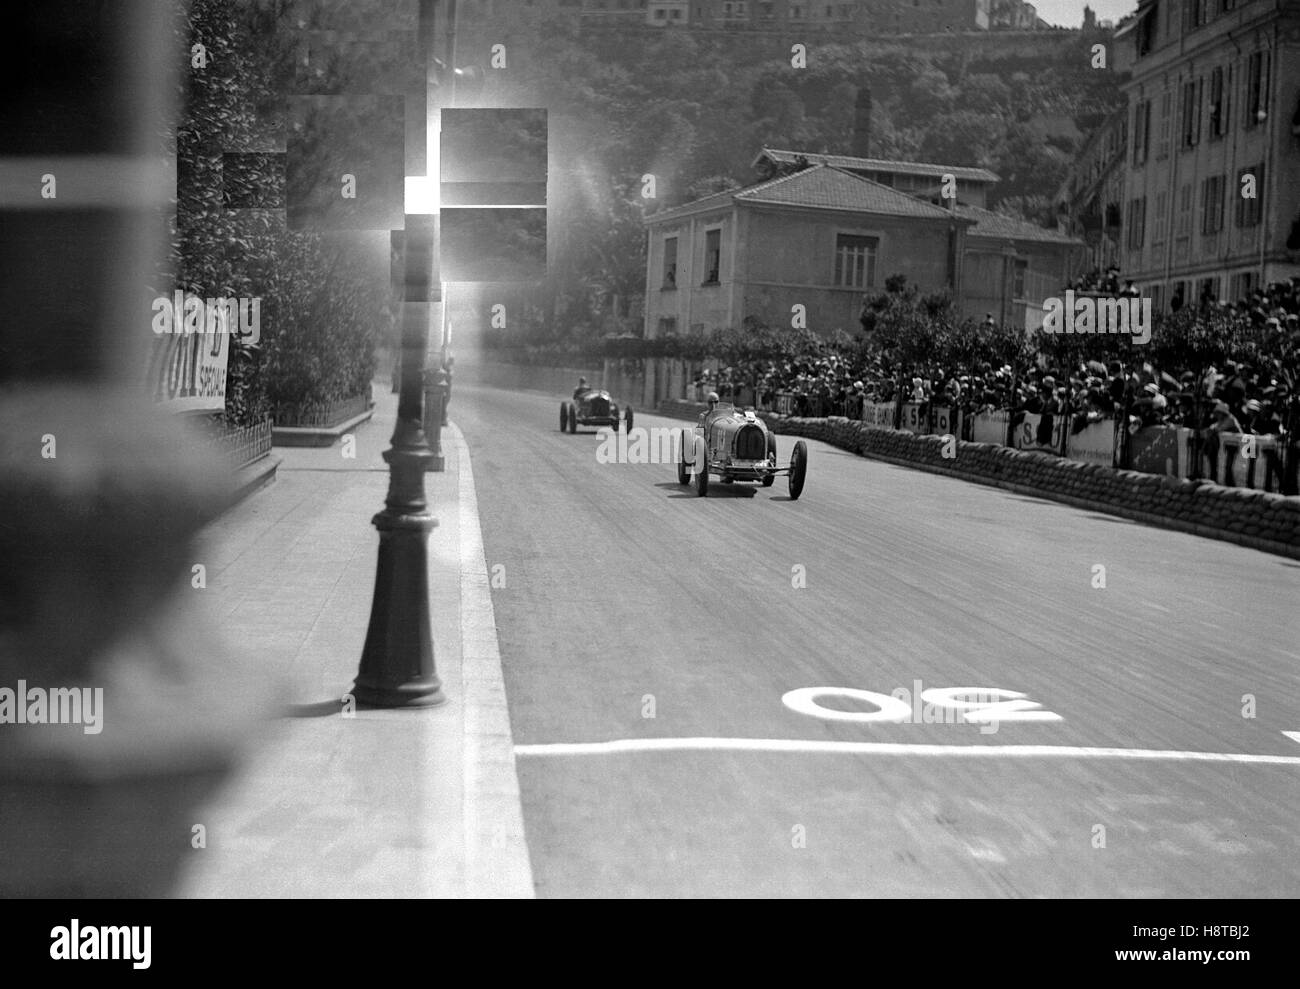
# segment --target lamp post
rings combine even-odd
[[[436,673],[429,611],[427,536],[438,522],[428,511],[423,476],[433,457],[423,429],[423,370],[431,311],[438,294],[436,271],[436,216],[406,216],[406,300],[403,305],[401,376],[397,421],[390,448],[382,456],[390,467],[390,482],[384,509],[371,519],[380,535],[377,573],[371,615],[359,671],[352,693],[359,705],[370,707],[432,706],[446,700]]]
[[[380,536],[377,571],[370,621],[352,694],[359,706],[388,708],[434,706],[447,700],[436,672],[428,593],[428,535],[438,522],[428,510],[423,475],[436,456],[429,447],[423,427],[424,373],[432,312],[441,299],[438,258],[437,216],[410,214],[405,216],[405,293],[402,311],[399,406],[390,448],[382,454],[390,469],[390,481],[384,509],[371,519]],[[434,67],[434,20],[436,0],[420,0],[418,36],[427,71]]]

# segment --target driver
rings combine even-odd
[[[579,377],[578,386],[574,391],[573,396],[574,400],[578,399],[580,395],[588,390],[587,378],[583,377]]]
[[[719,400],[718,392],[710,392],[707,397],[707,412],[711,413],[715,410]]]

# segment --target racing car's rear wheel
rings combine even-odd
[[[767,454],[774,466],[776,463],[777,452],[776,447],[775,434],[769,432],[767,439]],[[775,480],[775,473],[770,473],[762,478],[761,483],[763,487],[771,487]]]
[[[576,406],[570,402],[568,410],[567,425],[568,423],[568,432],[572,434],[576,433],[577,425]]]
[[[633,427],[633,411],[629,406],[625,412],[625,427],[630,432]]]
[[[797,500],[800,496],[804,486],[807,463],[807,450],[805,442],[800,439],[795,445],[792,455],[790,470],[788,477],[790,500]]]
[[[566,429],[568,421],[568,407],[567,403],[561,403],[560,410],[560,431],[563,433]]]

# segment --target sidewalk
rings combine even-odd
[[[430,601],[436,664],[448,701],[435,709],[358,711],[345,718],[338,703],[356,676],[369,617],[379,538],[369,519],[383,507],[389,471],[381,456],[393,431],[397,397],[377,382],[375,417],[355,430],[355,459],[345,459],[343,443],[327,448],[276,448],[283,461],[274,484],[254,494],[211,526],[205,535],[206,599],[234,647],[252,656],[284,692],[287,713],[271,723],[230,785],[198,821],[206,830],[206,848],[197,848],[177,891],[182,897],[528,897],[533,895],[504,689],[469,455],[455,424],[442,431],[447,471],[425,475],[428,502],[439,523],[429,536]]]

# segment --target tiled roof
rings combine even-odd
[[[709,209],[731,206],[736,194],[743,189],[735,189],[717,193],[715,193],[687,203],[651,214],[645,217],[645,222],[651,223],[705,211]]]
[[[1056,230],[1041,227],[1024,220],[1006,216],[974,206],[959,203],[955,210],[959,216],[975,221],[975,225],[967,229],[967,237],[980,237],[1056,243],[1064,245],[1081,244],[1081,240],[1060,233]]]
[[[873,171],[939,177],[945,174],[951,174],[959,180],[982,183],[994,183],[1000,180],[996,174],[984,168],[933,163],[922,163],[860,157],[763,148],[754,160],[754,165],[766,157],[779,164],[793,164],[802,156],[811,165],[822,164],[844,169],[859,171]]]
[[[947,210],[857,175],[824,165],[817,166],[744,188],[716,194],[647,217],[646,223],[655,223],[728,205],[732,202],[783,205],[869,213],[879,215],[925,219],[950,219],[952,214]]]
[[[735,193],[736,199],[749,202],[794,205],[852,211],[863,211],[883,215],[940,219],[950,219],[949,211],[865,178],[827,165],[818,165],[809,169],[768,181]]]

